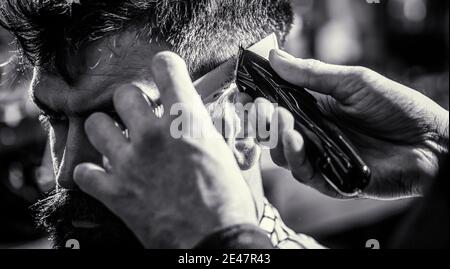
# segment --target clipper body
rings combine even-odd
[[[248,94],[253,98],[263,97],[276,104],[289,110],[295,116],[295,128],[304,136],[307,155],[310,161],[336,191],[347,197],[357,197],[369,183],[371,175],[371,171],[345,136],[338,127],[324,116],[316,99],[303,88],[290,84],[277,75],[266,59],[249,50],[241,50],[238,62],[236,83],[240,91]]]

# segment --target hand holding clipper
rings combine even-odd
[[[287,109],[295,117],[295,129],[301,132],[304,137],[308,159],[316,167],[331,186],[340,194],[346,197],[357,197],[369,183],[371,175],[369,167],[359,155],[350,142],[334,123],[329,120],[324,116],[316,99],[304,89],[294,85],[282,79],[272,68],[267,60],[252,51],[246,50],[241,50],[238,63],[236,83],[240,91],[246,93],[255,99],[262,97]]]

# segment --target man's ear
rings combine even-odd
[[[242,140],[229,140],[228,143],[232,151],[241,170],[246,171],[251,169],[260,162],[259,161],[261,154],[261,149],[254,139],[249,138]]]
[[[249,134],[254,133],[251,130],[252,126],[248,119],[249,118],[242,113],[247,113],[244,108],[251,106],[245,106],[253,100],[247,95],[240,93],[235,89],[230,88],[229,92],[221,96],[212,102],[206,105],[215,126],[225,139],[228,145],[232,151],[241,170],[246,171],[254,167],[259,161],[261,150],[255,139],[253,137],[249,137]]]
[[[255,138],[250,135],[254,133],[252,130],[252,126],[250,122],[248,117],[249,111],[245,108],[251,108],[249,104],[253,101],[248,95],[241,93],[236,93],[234,97],[234,102],[235,106],[241,109],[235,109],[234,115],[236,118],[234,122],[238,125],[235,131],[235,135],[233,139],[227,140],[228,143],[235,156],[237,162],[242,170],[245,171],[249,170],[259,163],[259,161],[261,154],[261,148],[257,143]]]

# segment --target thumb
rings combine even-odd
[[[270,54],[270,63],[272,67],[279,76],[285,80],[295,85],[307,88],[312,91],[331,96],[342,103],[355,92],[355,88],[349,87],[338,87],[344,82],[353,77],[352,75],[357,73],[357,67],[351,67],[327,64],[316,60],[308,59],[308,60],[296,58],[289,54],[280,50],[272,50]]]

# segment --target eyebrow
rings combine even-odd
[[[92,114],[96,112],[103,112],[110,113],[115,111],[111,94],[107,94],[102,97],[95,99],[95,102],[89,103],[84,102],[85,106],[79,106],[79,111],[74,111],[73,115],[84,117],[90,116]],[[40,99],[38,94],[34,93],[32,96],[32,100],[41,111],[43,113],[47,115],[56,117],[62,114],[67,114],[60,108],[56,108],[58,109],[53,108],[47,103],[44,100]],[[105,81],[97,88],[102,88],[106,91],[111,88],[114,84],[109,81]],[[84,101],[81,99],[76,101],[80,103]]]
[[[112,99],[113,100],[111,93],[113,94],[113,88],[125,83],[130,83],[139,77],[130,76],[128,71],[118,69],[118,64],[115,62],[122,60],[123,54],[122,56],[112,49],[111,52],[115,57],[115,61],[109,62],[111,69],[107,70],[103,73],[97,72],[94,70],[88,70],[88,66],[83,66],[79,69],[77,76],[73,76],[71,83],[63,77],[64,81],[75,88],[77,88],[76,84],[81,80],[83,76],[97,77],[99,76],[104,78],[89,86],[96,89],[102,89],[104,90],[99,92],[110,92],[102,97],[102,94],[98,94],[99,98],[92,98],[89,100],[95,100],[95,103],[88,102],[77,107],[77,110],[74,114],[78,116],[88,116],[95,112],[105,112],[110,113],[115,111]],[[32,95],[32,99],[38,108],[44,113],[50,116],[58,116],[58,114],[63,113],[63,108],[59,107],[56,109],[47,103],[46,104],[45,99],[39,93],[35,92]],[[81,89],[73,90],[74,92],[81,91],[94,91],[94,89]],[[62,64],[69,65],[74,64],[68,61]],[[140,71],[144,67],[137,67]],[[122,58],[116,58],[120,56]],[[60,75],[62,75],[59,70]]]

